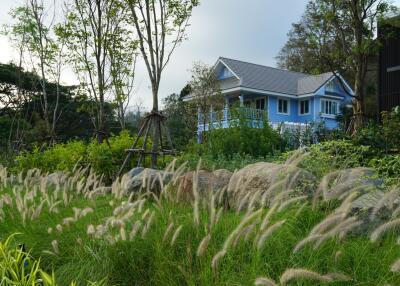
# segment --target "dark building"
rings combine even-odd
[[[395,106],[400,106],[400,16],[398,16],[379,23],[378,28],[378,35],[381,40],[382,44],[379,54],[379,90],[378,94],[379,112],[392,110]]]

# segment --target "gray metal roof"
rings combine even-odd
[[[314,93],[330,79],[333,75],[333,73],[326,73],[318,75],[313,75],[302,73],[289,71],[260,65],[222,57],[219,60],[229,68],[240,78],[241,82],[240,86],[243,87],[265,91],[294,95],[300,95]]]

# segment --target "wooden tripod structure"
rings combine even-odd
[[[152,111],[146,115],[135,140],[131,148],[124,150],[128,153],[117,175],[119,178],[123,173],[125,168],[129,163],[134,155],[137,154],[139,155],[137,163],[138,168],[144,161],[146,155],[151,155],[152,159],[152,168],[157,168],[154,164],[157,160],[157,156],[171,155],[175,154],[169,130],[164,124],[166,117],[160,113],[156,111]],[[151,132],[151,129],[153,129],[153,146],[151,150],[146,149],[148,139]],[[169,146],[164,146],[163,137],[163,127],[165,127],[168,144]],[[140,138],[144,137],[143,138],[143,143],[141,148],[138,148]],[[169,149],[164,148],[169,147]]]

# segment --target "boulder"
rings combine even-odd
[[[172,173],[163,171],[161,170],[157,170],[149,168],[145,168],[137,167],[139,168],[134,168],[125,174],[122,179],[124,191],[127,193],[135,193],[143,191],[150,191],[158,194],[161,190],[161,185],[166,186],[171,179],[173,175]]]
[[[228,185],[228,198],[230,207],[239,208],[252,202],[259,205],[270,205],[277,198],[278,194],[284,193],[288,196],[311,195],[316,179],[312,174],[305,170],[290,164],[277,164],[273,163],[259,162],[245,167],[234,173],[231,178]],[[280,199],[283,200],[285,196],[281,195]]]
[[[231,176],[232,178],[233,173],[228,170],[224,169],[220,169],[213,171],[213,175],[216,177],[216,183],[215,187],[218,189],[221,189],[228,186]]]

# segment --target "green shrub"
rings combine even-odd
[[[400,155],[393,155],[391,156],[384,156],[381,158],[375,158],[370,161],[370,166],[376,169],[378,173],[382,176],[383,176],[392,184],[400,184]]]
[[[359,130],[352,139],[356,144],[366,145],[370,146],[377,151],[387,153],[395,152],[399,152],[400,140],[400,108],[398,107],[390,112],[382,112],[381,115],[382,122],[379,124],[374,121],[368,122],[365,127]]]
[[[325,174],[337,169],[352,168],[362,166],[367,166],[370,160],[376,155],[369,146],[356,145],[352,141],[346,140],[333,140],[310,146],[306,149],[309,153],[309,155],[304,157],[300,163],[299,166],[304,168],[316,175],[317,177],[321,177]]]
[[[218,128],[210,130],[204,134],[205,139],[203,143],[199,144],[193,142],[187,147],[187,152],[202,155],[206,154],[216,158],[222,156],[229,158],[236,154],[249,155],[253,157],[263,157],[272,155],[281,149],[284,144],[283,141],[278,132],[277,132],[271,128],[267,121],[262,123],[262,128],[255,128],[251,125],[255,124],[251,120],[247,120],[239,117],[236,121],[232,121],[230,128]]]
[[[108,141],[100,144],[94,139],[87,143],[83,141],[71,141],[67,143],[57,144],[50,148],[42,151],[37,146],[30,152],[26,151],[15,158],[16,164],[13,169],[16,172],[25,171],[30,169],[37,168],[45,172],[65,171],[70,172],[77,167],[83,167],[90,166],[98,174],[103,174],[106,180],[111,180],[121,166],[126,154],[125,149],[129,149],[136,137],[130,135],[128,131],[122,131],[119,135],[111,136]],[[166,163],[163,160],[170,161],[170,157],[166,158],[159,158],[159,165],[163,167]],[[150,158],[147,157],[144,163],[146,167],[150,165]],[[134,167],[136,163],[135,158],[132,158],[130,167]],[[149,139],[147,143],[147,148],[151,148],[151,142]],[[142,146],[142,138],[139,142],[139,146]]]

